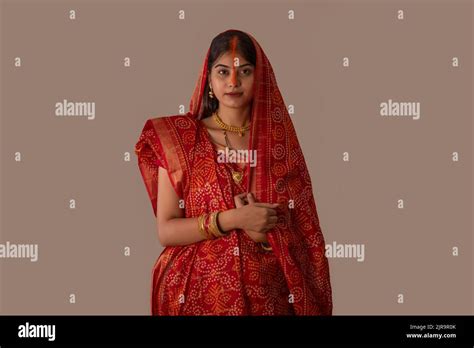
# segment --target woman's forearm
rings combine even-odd
[[[193,218],[174,218],[167,221],[162,225],[158,227],[159,231],[158,232],[160,239],[160,243],[164,246],[171,246],[186,245],[205,240],[204,236],[199,232],[198,221],[198,217]],[[219,213],[217,222],[220,229],[223,233],[234,229],[239,228],[238,217],[238,213],[236,207]]]

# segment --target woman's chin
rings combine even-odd
[[[242,108],[244,107],[249,103],[245,101],[226,101],[220,103],[226,107],[231,108]]]

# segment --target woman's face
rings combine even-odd
[[[238,53],[233,57],[231,52],[226,52],[219,57],[214,63],[211,69],[209,80],[214,95],[218,100],[220,105],[232,108],[244,108],[247,104],[251,102],[253,96],[254,66],[246,60],[243,56]],[[233,97],[227,93],[239,93]]]

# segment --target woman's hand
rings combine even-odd
[[[234,196],[234,201],[239,213],[238,223],[241,229],[243,229],[252,240],[256,242],[268,242],[266,235],[266,232],[275,227],[278,219],[276,209],[280,204],[262,203],[256,203],[252,193],[243,193],[238,195]]]

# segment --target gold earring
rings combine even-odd
[[[211,99],[215,97],[214,96],[211,86],[209,86],[210,90],[209,92],[209,96]]]

